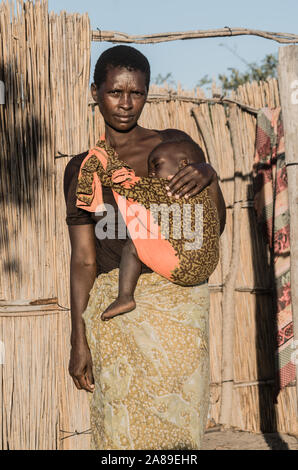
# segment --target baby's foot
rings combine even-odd
[[[107,320],[121,314],[126,313],[135,309],[136,308],[136,304],[133,298],[134,297],[118,297],[115,301],[111,303],[109,307],[105,310],[101,316],[102,321],[103,320]]]

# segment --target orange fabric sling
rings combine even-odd
[[[164,277],[181,285],[193,285],[205,281],[217,266],[219,251],[218,243],[219,235],[219,222],[216,208],[207,191],[202,191],[199,202],[209,203],[208,214],[213,216],[209,220],[208,232],[205,236],[202,250],[189,250],[188,254],[183,251],[183,240],[174,240],[170,236],[166,238],[158,221],[154,219],[150,210],[150,203],[173,203],[173,199],[168,198],[165,188],[165,181],[159,178],[137,177],[134,171],[124,162],[119,159],[113,149],[107,146],[104,141],[99,141],[96,147],[90,150],[81,165],[78,179],[77,196],[76,206],[91,212],[96,212],[104,208],[102,185],[111,187],[113,195],[130,234],[140,260],[154,271]]]

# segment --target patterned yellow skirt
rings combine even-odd
[[[100,319],[100,315],[118,295],[118,268],[112,271],[98,276],[90,293],[89,303],[83,315],[86,326],[87,339],[92,354],[95,391],[89,395],[92,437],[91,442],[92,448],[98,450],[135,450],[144,449],[167,450],[182,449],[199,450],[205,429],[209,402],[209,337],[208,332],[209,292],[207,282],[198,286],[184,287],[175,284],[155,273],[147,273],[140,276],[135,293],[136,309],[105,322]]]

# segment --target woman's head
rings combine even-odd
[[[119,45],[108,49],[101,54],[96,64],[94,72],[94,82],[97,88],[99,89],[106,79],[108,70],[112,68],[125,68],[129,70],[139,71],[143,73],[145,77],[145,82],[148,93],[150,80],[150,65],[146,57],[139,51],[131,46]]]
[[[91,86],[91,92],[94,99],[98,104],[106,125],[120,132],[127,132],[137,125],[137,122],[146,102],[150,79],[150,68],[149,63],[145,56],[135,49],[128,46],[116,46],[105,51],[99,58],[96,65],[94,75],[94,82]]]

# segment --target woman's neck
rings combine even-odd
[[[110,127],[106,123],[105,128],[105,140],[107,144],[115,149],[120,148],[133,144],[139,139],[143,129],[139,126],[137,124],[134,128],[127,132],[120,132]]]

